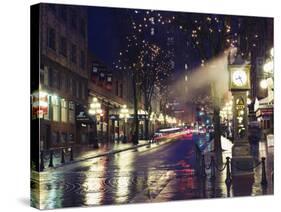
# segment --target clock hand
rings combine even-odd
[[[239,76],[235,78],[237,79],[235,80],[240,80],[242,85],[243,83],[241,76]]]

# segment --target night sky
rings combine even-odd
[[[88,7],[88,21],[89,47],[91,52],[98,58],[109,66],[111,67],[119,52],[121,47],[122,36],[124,36],[124,31],[127,29],[121,23],[126,11],[118,9],[99,7]]]
[[[161,21],[152,26],[157,27],[154,37],[146,34],[144,38],[154,42],[162,48],[167,48],[167,37],[172,35],[175,39],[174,48],[175,57],[174,59],[176,64],[175,71],[181,72],[185,64],[188,64],[188,69],[197,67],[201,64],[202,60],[208,60],[214,56],[213,51],[214,47],[221,44],[223,39],[229,38],[228,45],[239,46],[243,39],[247,38],[247,47],[244,45],[240,50],[247,51],[256,51],[258,39],[265,39],[265,33],[269,30],[265,28],[267,18],[262,18],[218,15],[212,14],[186,13],[179,12],[153,11],[156,13],[160,13],[164,20],[173,20],[170,24],[161,25]],[[125,37],[131,32],[132,28],[131,24],[132,20],[141,23],[140,21],[144,16],[146,12],[152,10],[140,10],[128,9],[97,7],[88,7],[88,22],[89,44],[90,51],[110,68],[114,68],[113,64],[118,58],[119,52],[123,50],[126,43]],[[227,36],[222,32],[230,26],[229,34]],[[216,42],[217,44],[209,42],[212,35],[212,42]],[[193,30],[197,30],[196,31],[193,38]],[[206,32],[203,29],[211,30]],[[268,43],[272,43],[272,37],[271,41]]]

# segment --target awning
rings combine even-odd
[[[76,104],[76,108],[75,112],[76,116],[76,121],[79,122],[83,123],[92,124],[96,122],[95,117],[93,117],[90,115],[89,114],[84,106],[80,104]]]

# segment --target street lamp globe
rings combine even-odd
[[[247,98],[247,105],[250,105],[251,103],[252,102],[250,98]]]
[[[260,85],[260,86],[262,89],[266,89],[268,86],[267,81],[268,80],[265,79],[261,80]]]
[[[273,70],[273,61],[271,60],[267,62],[266,62],[263,67],[264,72],[269,73],[271,73]]]
[[[273,48],[271,48],[270,53],[271,57],[273,57],[274,52]]]

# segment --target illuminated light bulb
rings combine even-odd
[[[271,47],[270,54],[272,58],[274,54],[274,52],[273,47],[272,49]]]
[[[262,89],[266,89],[268,86],[267,81],[268,80],[264,79],[260,82],[260,86]]]

